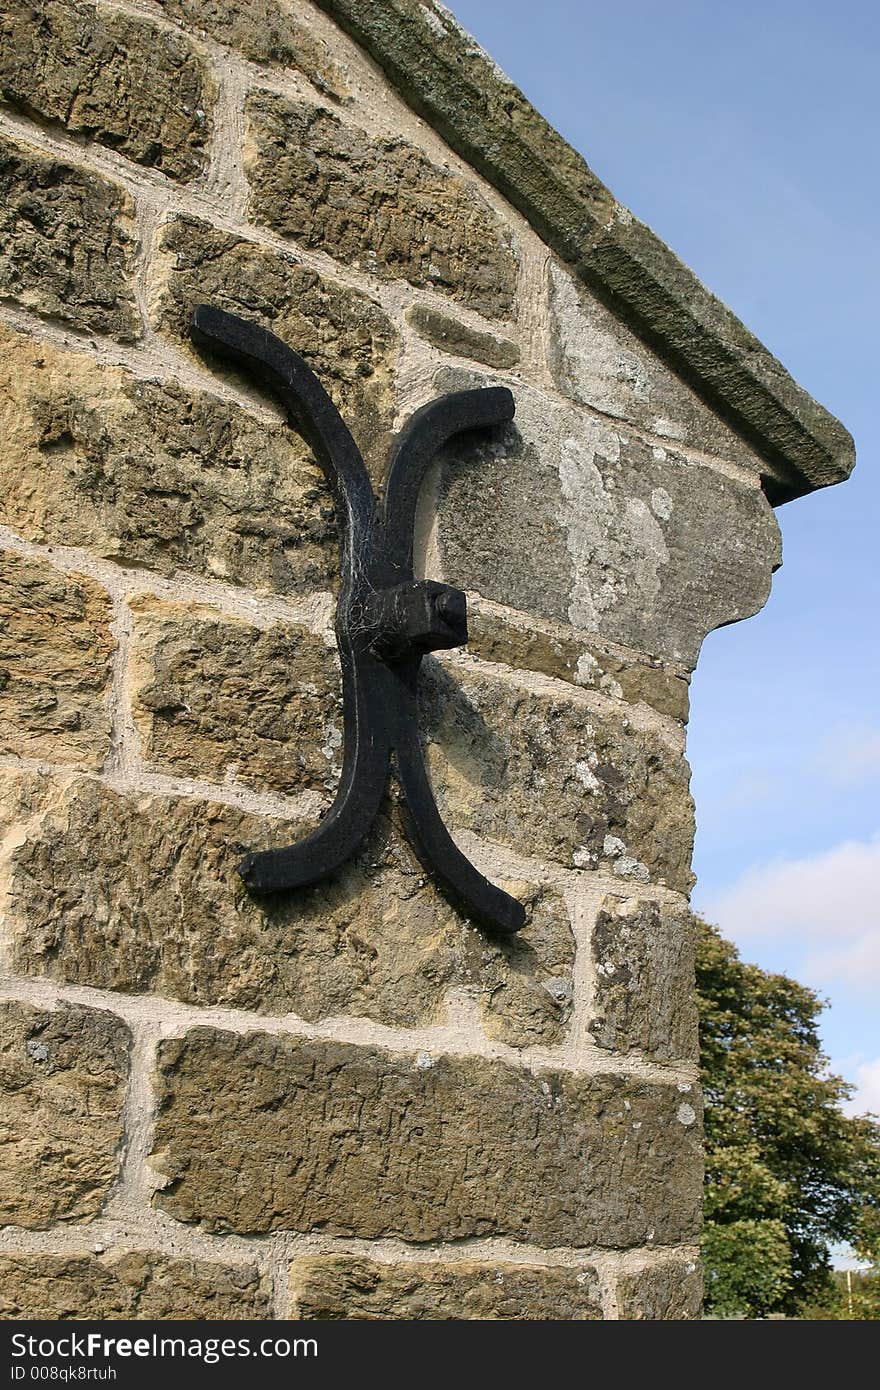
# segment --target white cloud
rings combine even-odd
[[[803,950],[802,972],[815,982],[844,981],[861,988],[876,987],[880,980],[880,834],[868,842],[850,841],[810,858],[780,861],[748,870],[734,886],[702,902],[703,914],[737,942],[769,941],[795,937]]]
[[[830,780],[841,785],[852,785],[868,782],[880,775],[880,729],[870,724],[865,723],[839,726],[831,731],[818,752],[816,763],[829,775]]]
[[[853,1115],[860,1115],[869,1111],[876,1115],[880,1115],[880,1057],[855,1067],[854,1081],[856,1088],[854,1096],[843,1106],[847,1113]]]

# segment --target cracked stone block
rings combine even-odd
[[[134,205],[128,193],[119,185],[86,168],[0,135],[0,295],[42,316],[61,321],[83,331],[105,333],[124,342],[134,341],[141,331],[133,287],[135,246]]]
[[[100,1213],[118,1177],[123,1143],[123,1108],[131,1042],[127,1026],[111,1013],[64,1003],[53,1011],[14,1001],[0,1003],[0,1088],[4,1096],[0,1138],[0,1223],[41,1229],[55,1222],[89,1221]]]
[[[131,673],[133,714],[145,760],[161,770],[217,782],[231,779],[244,785],[287,793],[313,790],[333,792],[341,771],[343,735],[340,675],[334,649],[299,625],[282,622],[263,629],[204,605],[168,602],[145,596],[132,600],[133,636]]]
[[[683,1320],[699,1318],[703,1294],[702,1272],[698,1260],[675,1257],[652,1265],[636,1272],[624,1273],[618,1278],[618,1297],[620,1318],[627,1320]]]
[[[364,1238],[395,1237],[415,1243],[498,1236],[544,1245],[627,1247],[651,1240],[662,1246],[692,1240],[699,1226],[702,1188],[700,1126],[694,1113],[684,1122],[677,1087],[618,1076],[575,1075],[550,1069],[535,1073],[486,1057],[391,1053],[374,1047],[253,1033],[237,1035],[204,1027],[159,1044],[159,1110],[151,1163],[165,1184],[153,1200],[171,1217],[219,1232],[313,1231]]]
[[[190,181],[206,167],[215,91],[206,62],[186,37],[154,24],[150,19],[72,0],[8,0],[0,24],[0,92],[2,99],[25,115],[51,125],[60,125],[73,136],[94,141],[144,166],[155,168],[175,180]]]
[[[10,552],[0,553],[0,752],[99,770],[109,750],[110,726],[107,702],[115,640],[111,632],[112,608],[110,597],[98,582],[84,575],[64,575],[46,562]]]
[[[693,919],[685,906],[674,908],[655,899],[608,894],[602,902],[592,932],[591,943],[595,980],[589,1029],[598,1045],[616,1053],[639,1049],[656,1061],[698,1058],[698,1023],[694,992],[695,931]]]
[[[310,1320],[361,1319],[418,1320],[599,1320],[602,1316],[598,1278],[594,1267],[563,1267],[472,1260],[384,1263],[351,1256],[319,1256],[296,1259],[290,1264],[290,1318]]]
[[[270,1293],[255,1267],[168,1256],[152,1251],[112,1250],[102,1254],[0,1253],[0,1318],[55,1321],[72,1319],[145,1320],[258,1320],[272,1317]]]
[[[253,216],[274,230],[385,280],[399,279],[446,294],[489,318],[509,318],[515,306],[518,263],[507,228],[470,180],[435,162],[402,137],[376,138],[322,106],[293,101],[272,91],[255,91],[247,98],[247,164]]]

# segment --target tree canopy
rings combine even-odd
[[[829,1305],[835,1294],[828,1247],[848,1241],[867,1259],[880,1263],[880,1126],[873,1116],[850,1118],[841,1108],[853,1089],[839,1077],[829,1073],[816,1026],[824,1003],[814,991],[788,978],[742,962],[735,947],[709,925],[700,921],[697,958],[702,1080],[706,1099],[706,1196],[703,1252],[706,1275],[706,1310],[719,1316],[804,1315],[813,1305]]]

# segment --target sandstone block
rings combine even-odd
[[[689,681],[681,672],[662,663],[597,641],[560,624],[545,622],[520,614],[483,611],[471,604],[468,614],[468,651],[489,661],[502,663],[518,670],[540,673],[635,704],[643,703],[681,723],[687,723],[689,711]]]
[[[341,771],[343,734],[339,668],[333,649],[300,626],[280,623],[263,630],[206,606],[177,604],[142,596],[132,602],[134,633],[132,666],[133,710],[145,760],[159,768],[219,782],[232,778],[241,783],[290,793],[310,789],[333,792]]]
[[[101,555],[171,574],[180,569],[284,593],[327,587],[336,571],[337,543],[332,502],[320,472],[297,437],[285,428],[254,420],[245,410],[211,395],[136,379],[121,368],[99,365],[83,353],[66,352],[0,328],[0,435],[4,451],[4,486],[0,500],[0,519],[30,540],[84,546]]]
[[[434,347],[453,356],[464,357],[497,368],[510,368],[518,363],[520,356],[519,347],[512,341],[494,334],[477,330],[428,305],[414,304],[406,313],[407,322]]]
[[[226,1265],[209,1261],[174,1258],[148,1251],[112,1251],[102,1255],[30,1253],[0,1254],[0,1317],[5,1319],[82,1320],[174,1319],[179,1320],[226,1319],[235,1320],[271,1318],[269,1294],[252,1265]]]
[[[106,702],[115,642],[110,629],[112,615],[110,598],[97,582],[83,575],[65,576],[43,561],[27,559],[11,552],[0,553],[0,752],[99,769],[109,748],[109,722]]]
[[[348,1012],[392,1025],[407,1026],[440,1021],[449,988],[466,988],[477,998],[490,1036],[517,1047],[561,1041],[572,1004],[574,943],[565,905],[553,890],[523,883],[506,884],[527,904],[528,924],[513,942],[491,941],[463,920],[431,886],[402,836],[384,813],[358,855],[331,879],[299,892],[261,899],[246,894],[234,866],[244,850],[288,843],[313,827],[246,815],[228,806],[160,796],[123,796],[89,779],[55,785],[45,778],[0,773],[1,804],[13,822],[27,825],[24,841],[9,853],[7,916],[16,968],[30,974],[129,992],[151,991],[190,1003],[299,1014],[310,1020]]]
[[[699,1318],[703,1293],[702,1271],[697,1261],[676,1257],[648,1267],[634,1273],[622,1274],[618,1280],[618,1297],[620,1318],[630,1320],[683,1320]]]
[[[0,1005],[0,1085],[4,1094],[3,1117],[0,1126],[0,1223],[40,1228],[57,1221],[88,1221],[100,1212],[118,1174],[123,1133],[122,1112],[131,1038],[123,1022],[112,1014],[68,1004],[53,1012],[10,1000]]]
[[[140,330],[132,285],[135,244],[133,201],[120,186],[92,172],[0,135],[0,294],[39,314],[63,320],[82,330],[106,333],[126,342],[135,340]]]
[[[484,1031],[491,1039],[516,1047],[562,1043],[574,1000],[574,943],[568,915],[561,897],[552,889],[517,880],[503,880],[500,885],[526,906],[526,926],[510,940],[494,940],[471,928],[462,939],[463,949],[452,983],[466,985],[479,1001]]]
[[[205,63],[187,39],[146,19],[71,0],[9,0],[0,27],[0,90],[4,100],[28,116],[63,127],[73,135],[95,141],[143,165],[155,167],[174,179],[189,180],[204,168],[215,88]]]
[[[395,408],[393,374],[398,348],[397,333],[380,307],[364,295],[318,275],[288,254],[270,251],[190,216],[172,220],[161,232],[159,242],[162,265],[153,297],[155,323],[190,350],[188,327],[193,307],[204,301],[267,327],[307,360],[337,404],[365,457],[374,456],[378,469],[383,469]]]
[[[449,449],[442,461],[437,536],[444,577],[451,583],[509,607],[561,622],[652,656],[694,666],[703,637],[715,627],[752,615],[767,601],[772,573],[781,560],[778,525],[757,481],[755,487],[688,460],[670,448],[649,445],[629,431],[515,382],[516,417],[510,426]],[[481,378],[465,370],[443,369],[434,377],[436,394],[486,384]]]
[[[414,1242],[504,1236],[546,1246],[627,1246],[651,1240],[660,1245],[688,1240],[698,1228],[702,1173],[697,1122],[683,1123],[676,1113],[681,1098],[675,1087],[619,1077],[526,1071],[488,1058],[391,1054],[375,1048],[256,1034],[238,1035],[201,1028],[159,1045],[159,1104],[153,1165],[168,1181],[155,1200],[169,1215],[219,1231],[316,1230],[366,1238],[395,1236]]]
[[[698,1058],[697,1010],[693,996],[695,935],[692,918],[685,908],[674,910],[654,900],[608,895],[602,905],[592,931],[592,953],[595,970],[595,981],[590,1030],[598,1045],[618,1052],[637,1048],[659,1061]]]
[[[375,138],[322,107],[295,102],[267,90],[252,93],[247,104],[248,174],[252,190],[252,209],[257,219],[281,233],[384,279],[399,279],[449,295],[490,318],[510,318],[516,299],[517,262],[507,229],[475,187],[452,170],[433,163],[418,148],[401,138]]]
[[[383,1263],[355,1257],[318,1257],[297,1258],[290,1266],[291,1317],[296,1319],[483,1320],[596,1320],[602,1317],[598,1280],[595,1269],[480,1262],[475,1260]]]
[[[288,4],[278,0],[157,0],[169,19],[178,21],[189,33],[206,34],[221,43],[236,48],[251,61],[297,68],[320,90],[339,101],[349,97],[348,83],[328,44],[296,16]]]
[[[572,867],[592,869],[602,863],[622,879],[647,882],[650,878],[686,892],[691,887],[690,860],[694,830],[688,768],[681,747],[650,724],[637,724],[632,708],[610,702],[600,705],[565,687],[537,686],[506,679],[480,661],[459,657],[454,660],[425,662],[423,682],[423,724],[431,740],[427,753],[433,781],[448,824]]]
[[[671,445],[682,444],[737,463],[759,474],[765,465],[746,443],[707,406],[698,395],[562,266],[552,260],[548,269],[551,311],[551,364],[559,388],[573,400],[670,441]]]

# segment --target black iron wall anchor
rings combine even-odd
[[[414,527],[420,484],[437,451],[457,433],[507,422],[514,417],[514,398],[506,388],[488,388],[449,394],[418,410],[396,440],[391,456],[383,506],[377,504],[366,468],[351,434],[322,385],[303,359],[268,331],[217,308],[201,305],[194,312],[190,331],[196,344],[238,364],[283,402],[291,424],[309,443],[333,490],[342,538],[342,568],[336,631],[343,680],[344,738],[342,777],[334,803],[315,831],[289,847],[247,854],[237,868],[251,890],[267,893],[313,884],[339,867],[359,846],[377,814],[386,784],[393,750],[402,793],[405,829],[421,862],[453,904],[485,929],[509,935],[525,923],[524,907],[480,874],[453,842],[437,809],[422,753],[417,719],[417,681],[422,655],[431,650],[459,646],[467,642],[466,597],[461,591],[440,583],[413,578]]]

